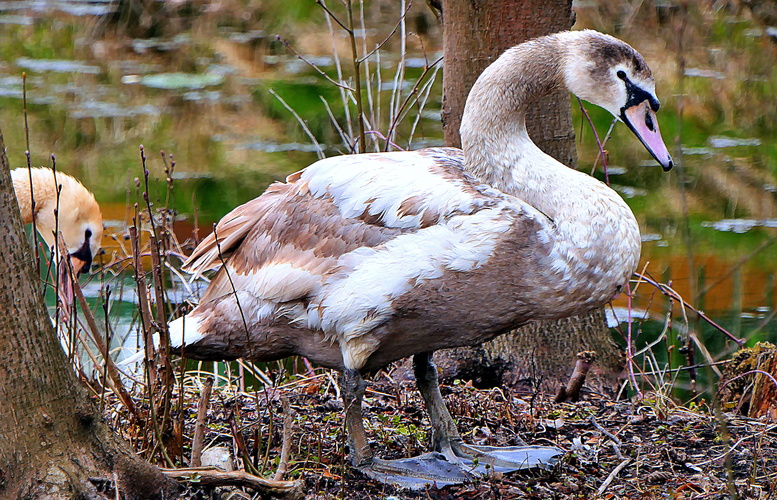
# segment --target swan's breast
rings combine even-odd
[[[572,307],[579,305],[591,308],[600,306],[612,299],[626,284],[638,265],[641,245],[639,227],[631,209],[614,191],[605,185],[592,179],[588,196],[578,195],[567,202],[562,210],[556,211],[555,227],[547,230],[550,234],[546,236],[552,240],[551,251],[536,265],[545,267],[551,271],[559,296]]]

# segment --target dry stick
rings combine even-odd
[[[590,421],[595,428],[601,432],[611,440],[613,449],[618,458],[622,460],[624,459],[619,447],[622,443],[617,437],[608,431],[596,421],[595,415],[591,415]]]
[[[771,374],[763,370],[758,369],[754,369],[736,376],[724,382],[719,388],[720,391],[722,389],[731,382],[738,379],[748,375],[755,374],[760,374],[770,379],[773,384],[777,387],[777,379]]]
[[[366,152],[366,139],[364,123],[363,100],[362,95],[361,77],[360,68],[361,62],[358,57],[354,27],[353,11],[352,0],[346,0],[346,7],[349,29],[347,30],[349,37],[351,47],[354,72],[354,84],[355,88],[354,97],[356,101],[357,111],[357,118],[359,129],[358,152]]]
[[[135,273],[135,278],[139,303],[141,311],[141,326],[144,336],[146,355],[145,361],[146,373],[148,378],[149,404],[153,430],[156,441],[151,451],[151,456],[158,447],[169,466],[174,464],[163,445],[161,428],[157,419],[157,414],[154,396],[154,389],[157,378],[157,373],[154,361],[151,313],[145,278],[140,257],[138,230],[137,223],[138,219],[136,215],[133,221],[133,225],[129,228]],[[135,204],[136,214],[139,206]]]
[[[170,417],[172,386],[174,381],[173,370],[170,360],[170,347],[165,310],[165,301],[163,284],[164,280],[162,263],[163,259],[159,246],[159,229],[155,222],[149,195],[149,172],[147,168],[144,148],[141,144],[140,149],[141,162],[143,167],[144,187],[143,197],[146,204],[151,229],[150,240],[150,250],[152,261],[152,273],[156,304],[156,329],[159,333],[160,341],[158,351],[162,360],[163,382],[164,390],[162,403],[162,429],[167,429]]]
[[[628,458],[630,459],[623,460],[608,476],[599,488],[597,492],[597,496],[601,496],[610,484],[620,471],[630,463],[634,459]]]
[[[399,53],[400,57],[397,64],[397,68],[394,75],[393,85],[391,91],[391,98],[389,102],[389,117],[391,121],[396,120],[399,115],[400,103],[399,103],[402,91],[402,86],[405,77],[407,41],[406,30],[406,22],[403,15],[400,19],[400,26],[401,30],[399,39],[400,45]],[[395,131],[390,128],[387,134],[388,139],[392,141],[395,139]],[[400,0],[403,8],[405,5],[405,0]],[[388,151],[388,144],[385,149]]]
[[[299,499],[304,497],[302,480],[292,481],[273,481],[241,471],[223,472],[211,467],[207,468],[200,467],[198,468],[166,469],[160,469],[165,475],[180,481],[191,481],[197,484],[207,486],[234,486],[251,488],[264,494],[282,498]]]
[[[596,353],[593,351],[582,351],[577,354],[578,358],[573,372],[566,386],[561,386],[553,403],[559,403],[568,400],[574,402],[579,400],[580,391],[585,382],[587,374],[596,359]]]
[[[160,347],[159,352],[162,358],[165,372],[165,378],[164,383],[168,390],[171,380],[171,370],[169,355],[169,341],[164,306],[163,273],[161,263],[162,260],[158,243],[158,229],[154,220],[152,205],[149,198],[149,186],[148,181],[149,173],[146,167],[146,158],[143,145],[140,145],[140,153],[143,170],[145,188],[143,196],[148,212],[149,221],[151,229],[150,238],[150,250],[152,261],[152,269],[156,302],[157,306],[156,310],[157,316],[157,328],[160,338]]]
[[[427,82],[421,90],[418,98],[416,98],[414,104],[417,104],[418,110],[410,130],[408,140],[408,149],[412,148],[412,142],[417,128],[421,120],[423,111],[425,108],[429,98],[430,93],[439,71],[439,66],[435,61],[435,67],[433,72]],[[427,60],[426,67],[429,66],[428,62]]]
[[[67,286],[67,284],[60,283],[61,272],[57,272],[54,278],[55,282],[55,293],[57,306],[55,310],[55,325],[57,330],[59,330],[60,324],[60,312],[61,310],[63,319],[69,323],[69,333],[70,350],[68,355],[69,361],[75,365],[76,354],[75,333],[76,320],[70,321],[71,316],[69,311],[64,308],[68,305],[60,294],[62,291],[62,286]],[[66,268],[70,269],[71,263],[64,256],[68,254],[68,250],[62,251],[65,246],[63,237],[61,238],[59,227],[59,211],[61,199],[61,192],[62,186],[57,183],[56,174],[56,163],[54,162],[52,171],[53,173],[54,187],[56,194],[56,201],[54,211],[55,226],[54,230],[55,240],[55,248],[51,248],[50,263],[58,262],[57,255],[63,256],[59,260],[64,261],[59,263],[60,266],[65,265],[64,260],[68,261]],[[47,271],[46,280],[50,279],[52,266],[50,265]],[[29,153],[28,156],[28,172],[31,176],[31,170],[29,166]],[[33,188],[32,179],[30,176],[31,196]],[[68,306],[75,311],[75,303]],[[70,271],[65,276],[71,276]],[[35,238],[35,233],[33,230],[33,235]]]
[[[228,417],[228,421],[232,435],[234,441],[239,453],[243,460],[243,465],[246,470],[253,474],[257,474],[258,472],[257,468],[250,460],[250,454],[243,438],[240,425],[238,425],[236,412],[235,412],[234,408],[230,408]]]
[[[274,480],[278,481],[282,480],[288,468],[288,463],[290,454],[292,437],[292,433],[293,417],[289,400],[288,395],[283,395],[281,401],[284,414],[284,421],[282,435],[282,448],[278,468],[274,476]]]
[[[637,394],[638,398],[641,399],[642,395],[641,391],[637,383],[635,374],[634,373],[634,347],[632,335],[632,295],[630,283],[627,283],[626,288],[628,318],[627,329],[627,340],[626,353],[629,379]]]
[[[119,484],[118,475],[116,472],[113,472],[113,483],[115,491],[115,500],[120,500],[122,497]]]
[[[324,16],[330,37],[333,59],[338,81],[344,83],[343,70],[338,49],[338,44],[335,36],[332,17],[321,0],[320,4],[324,9],[325,14]],[[349,151],[353,152],[355,146],[353,142],[354,140],[353,125],[351,116],[350,101],[351,96],[347,93],[346,89],[342,87],[338,87],[338,92],[343,105],[344,119],[348,132],[349,141],[345,143],[348,147]]]
[[[418,78],[410,92],[402,103],[398,105],[395,116],[393,117],[387,133],[387,141],[386,146],[388,151],[388,146],[396,128],[404,117],[406,113],[404,112],[412,102],[417,102],[418,98],[415,96],[418,94],[421,83],[434,68],[434,76],[437,72],[436,66],[444,59],[440,57],[430,65],[427,66]]]
[[[106,285],[105,296],[102,303],[104,319],[105,335],[105,343],[108,347],[111,345],[110,327],[109,318],[109,304],[111,293],[110,285]],[[100,399],[100,412],[102,413],[104,409],[105,398],[105,384],[101,384]],[[108,363],[104,361],[103,372],[103,380],[107,380]]]
[[[347,146],[350,151],[354,147],[350,138],[342,128],[340,124],[332,111],[330,106],[324,96],[320,95],[319,97],[322,102],[329,117],[331,122],[335,128],[339,135],[342,143]]]
[[[722,360],[714,363],[696,364],[694,367],[684,366],[673,369],[657,370],[640,372],[640,376],[647,376],[668,374],[672,374],[693,369],[697,369],[707,367],[716,367],[720,365],[724,365],[728,364],[732,362],[732,360]]]
[[[112,358],[110,357],[108,347],[99,333],[98,327],[84,296],[79,283],[74,277],[72,268],[70,264],[69,259],[65,259],[62,264],[68,266],[68,275],[72,281],[73,291],[76,298],[81,307],[83,315],[86,320],[91,338],[97,347],[105,362],[108,376],[108,382],[130,412],[140,421],[142,421],[142,415],[139,410],[135,407],[134,403],[123,384],[118,370]],[[60,251],[66,251],[63,240],[60,237]]]
[[[368,39],[367,32],[367,24],[365,18],[365,0],[359,0],[359,17],[361,33],[362,33],[361,39],[363,58],[363,63],[366,96],[367,100],[367,108],[370,123],[377,124],[376,103],[380,101],[380,86],[375,87],[373,92],[373,86],[372,71],[369,58],[374,54],[378,54],[382,44],[378,44],[373,52],[370,52],[367,45]],[[373,140],[373,148],[374,152],[380,152],[380,146],[377,140]],[[393,34],[392,32],[384,41],[384,44]],[[376,72],[379,72],[380,68],[376,66]],[[366,144],[363,152],[367,152]],[[376,58],[379,62],[379,54]]]
[[[354,24],[352,0],[345,0],[347,21],[347,26],[337,18],[331,10],[324,4],[322,0],[317,0],[316,2],[334,22],[338,24],[348,35],[351,52],[351,58],[353,65],[354,88],[346,87],[338,83],[334,83],[339,87],[347,88],[352,93],[357,109],[357,118],[359,129],[359,138],[353,145],[351,152],[353,153],[366,151],[366,137],[365,133],[362,91],[360,66],[363,59],[358,58],[358,53],[354,28]],[[327,80],[334,81],[327,76]],[[358,149],[355,147],[358,143]]]
[[[276,36],[276,40],[284,44],[286,48],[290,50],[297,58],[304,62],[316,71],[331,83],[337,87],[348,91],[352,92],[355,90],[341,82],[336,81],[329,76],[314,63],[308,60],[303,56],[296,51],[287,41],[283,40],[280,36]]]
[[[174,189],[174,181],[173,177],[176,164],[172,153],[169,155],[169,165],[167,160],[168,158],[165,154],[165,152],[161,150],[161,156],[165,167],[164,169],[166,177],[167,188],[166,195],[165,206],[169,209],[170,200],[172,193]]]
[[[201,457],[206,426],[206,420],[210,397],[214,381],[213,377],[207,377],[203,385],[193,439],[192,441],[191,464],[192,468],[201,466]]]
[[[385,46],[388,42],[396,33],[401,26],[403,21],[406,17],[409,11],[411,6],[407,6],[404,11],[401,15],[399,20],[390,33],[385,37],[383,41],[376,45],[375,49],[367,53],[361,58],[359,60],[360,63],[368,60],[371,56],[375,54]],[[363,20],[362,25],[364,26]]]
[[[147,292],[147,287],[142,262],[140,258],[139,239],[137,222],[138,218],[134,218],[133,225],[129,229],[132,252],[132,257],[135,274],[134,278],[136,283],[137,289],[138,301],[141,313],[141,321],[143,330],[146,354],[146,362],[149,375],[149,388],[151,389],[156,385],[157,373],[155,364],[153,362],[154,357],[153,338],[151,331],[153,326],[151,313],[150,302]],[[139,206],[135,203],[135,210]]]
[[[404,9],[399,19],[390,33],[371,51],[367,53],[366,46],[366,36],[362,37],[365,55],[361,59],[365,64],[365,77],[368,82],[366,86],[368,97],[368,104],[374,125],[379,126],[379,122],[375,118],[375,107],[373,103],[371,91],[369,73],[369,58],[375,55],[378,60],[376,65],[377,83],[376,94],[377,92],[377,114],[379,120],[380,112],[380,62],[379,55],[380,51],[396,33],[402,27],[402,42],[400,52],[401,60],[399,64],[404,68],[405,50],[405,22],[410,6],[405,6],[403,1],[402,3]],[[360,0],[360,16],[363,32],[366,32],[366,27],[364,19],[364,0]],[[392,101],[397,92],[401,93],[401,86],[395,86],[392,90]],[[393,145],[393,141],[388,140],[384,149],[388,152],[390,144]],[[378,142],[374,140],[376,151],[380,150]],[[415,128],[414,126],[410,134],[411,139]],[[391,137],[393,135],[390,131],[387,136]],[[396,148],[403,151],[403,148],[398,147]],[[391,118],[391,111],[388,116]],[[423,74],[419,79],[423,79]]]
[[[302,127],[303,130],[316,147],[316,154],[319,159],[324,159],[323,149],[322,147],[308,127],[306,123],[292,107],[272,89],[268,89],[268,92],[281,102],[281,103],[295,118]]]
[[[30,184],[31,209],[32,213],[32,239],[36,264],[36,271],[40,273],[40,255],[37,243],[37,224],[36,203],[34,197],[34,192],[31,168],[31,159],[29,133],[27,100],[26,83],[26,72],[22,72],[23,108],[23,114],[25,131],[26,147],[25,153],[27,165]],[[45,286],[44,291],[45,294]]]
[[[604,149],[610,138],[616,124],[617,124],[618,120],[617,118],[613,118],[607,132],[601,142],[602,149],[599,151],[603,154],[607,152]],[[602,156],[600,153],[594,160],[590,174],[593,176],[596,170],[599,161]]]
[[[626,353],[628,369],[629,379],[632,385],[637,392],[637,396],[641,398],[641,391],[637,383],[634,371],[634,360],[633,356],[634,348],[632,334],[632,294],[629,282],[626,284],[626,291],[628,304],[627,341]],[[594,135],[602,162],[603,172],[604,170],[606,185],[610,185],[605,152],[603,145],[599,138],[598,133],[589,115],[580,98],[577,99],[581,110],[586,118]]]
[[[590,126],[592,130],[598,146],[599,152],[602,162],[603,169],[605,176],[605,181],[608,186],[610,185],[608,171],[606,163],[606,155],[604,150],[603,145],[599,138],[598,133],[580,98],[577,98],[580,107]]]

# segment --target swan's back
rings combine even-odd
[[[216,339],[236,356],[237,351],[248,347],[237,337],[260,330],[271,324],[299,328],[298,335],[319,334],[329,342],[360,338],[391,319],[398,299],[447,273],[467,273],[484,265],[520,213],[533,212],[521,202],[484,185],[463,170],[462,151],[450,148],[434,148],[420,151],[344,156],[320,161],[272,186],[261,196],[228,213],[188,259],[186,267],[197,274],[221,265],[196,310],[183,321],[171,324],[173,346],[185,344],[189,355],[196,355],[195,343],[200,347]],[[234,342],[224,342],[223,336],[234,336]],[[215,356],[214,349],[209,347],[207,356]]]

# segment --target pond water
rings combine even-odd
[[[288,8],[289,24],[283,24],[283,11],[235,14],[226,9],[193,13],[175,9],[172,27],[150,36],[133,38],[123,20],[120,1],[0,1],[0,121],[12,167],[25,166],[24,92],[26,96],[32,164],[49,166],[54,153],[58,168],[81,179],[97,196],[106,217],[106,259],[120,259],[128,253],[125,237],[137,202],[143,205],[135,179],[143,176],[139,147],[142,143],[148,158],[151,198],[156,207],[168,206],[177,213],[176,232],[182,242],[199,226],[200,237],[228,210],[260,194],[269,183],[306,166],[319,156],[348,152],[341,138],[355,136],[340,90],[319,74],[337,78],[338,60],[347,76],[346,37],[336,30],[331,37],[323,14],[313,7]],[[738,337],[777,340],[774,318],[777,245],[770,245],[777,234],[777,147],[775,143],[775,44],[771,33],[745,12],[701,11],[689,13],[688,35],[698,46],[676,51],[675,24],[648,10],[656,40],[640,39],[638,26],[623,25],[596,2],[576,2],[579,25],[608,31],[629,41],[645,55],[656,75],[662,107],[659,117],[663,134],[680,165],[671,174],[662,174],[622,124],[615,127],[607,146],[609,180],[636,212],[643,232],[643,267],[655,280],[671,285],[680,296]],[[373,75],[370,81],[373,129],[371,147],[384,147],[386,135],[402,149],[441,144],[439,63],[440,35],[424,5],[412,7],[407,22],[420,31],[421,19],[428,23],[426,31],[403,42],[398,35],[368,61]],[[131,277],[93,276],[85,292],[94,299],[106,296],[99,283],[116,279],[112,289],[125,289],[113,307],[114,331],[125,332],[136,322]],[[658,321],[639,323],[646,339],[660,330],[670,303],[644,282],[638,286],[632,314]],[[396,8],[374,8],[362,16],[374,24],[358,34],[374,45],[389,34],[400,17]],[[731,347],[719,331],[690,313],[686,328],[697,329],[717,360]],[[591,132],[578,126],[580,169],[590,171],[597,153]],[[391,128],[391,117],[404,112],[398,103],[414,89],[418,79],[422,105],[413,105],[398,127]],[[611,123],[605,111],[588,109],[602,137]],[[625,297],[615,302],[616,316],[624,317]],[[577,123],[582,123],[576,100],[572,102]],[[176,166],[168,177],[164,168],[174,160]],[[333,125],[329,115],[337,117],[342,131]]]

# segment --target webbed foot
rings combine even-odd
[[[436,452],[430,452],[415,457],[393,460],[373,459],[369,464],[358,467],[361,472],[375,480],[401,488],[419,490],[429,486],[439,487],[471,481],[473,476],[461,469],[458,464],[448,461],[444,455]]]
[[[471,481],[475,478],[520,470],[538,468],[548,469],[553,467],[563,452],[560,448],[541,446],[514,446],[510,447],[472,446],[459,443],[451,447],[446,454],[436,452],[426,453],[416,457],[393,460],[372,459],[370,463],[359,467],[359,470],[371,478],[397,487],[418,490],[430,486],[439,487]]]
[[[560,448],[548,446],[511,446],[505,447],[468,445],[461,443],[452,443],[450,449],[445,454],[450,461],[459,463],[460,467],[467,472],[479,476],[490,475],[496,473],[505,473],[528,469],[549,469],[555,466],[559,458],[564,452]]]

